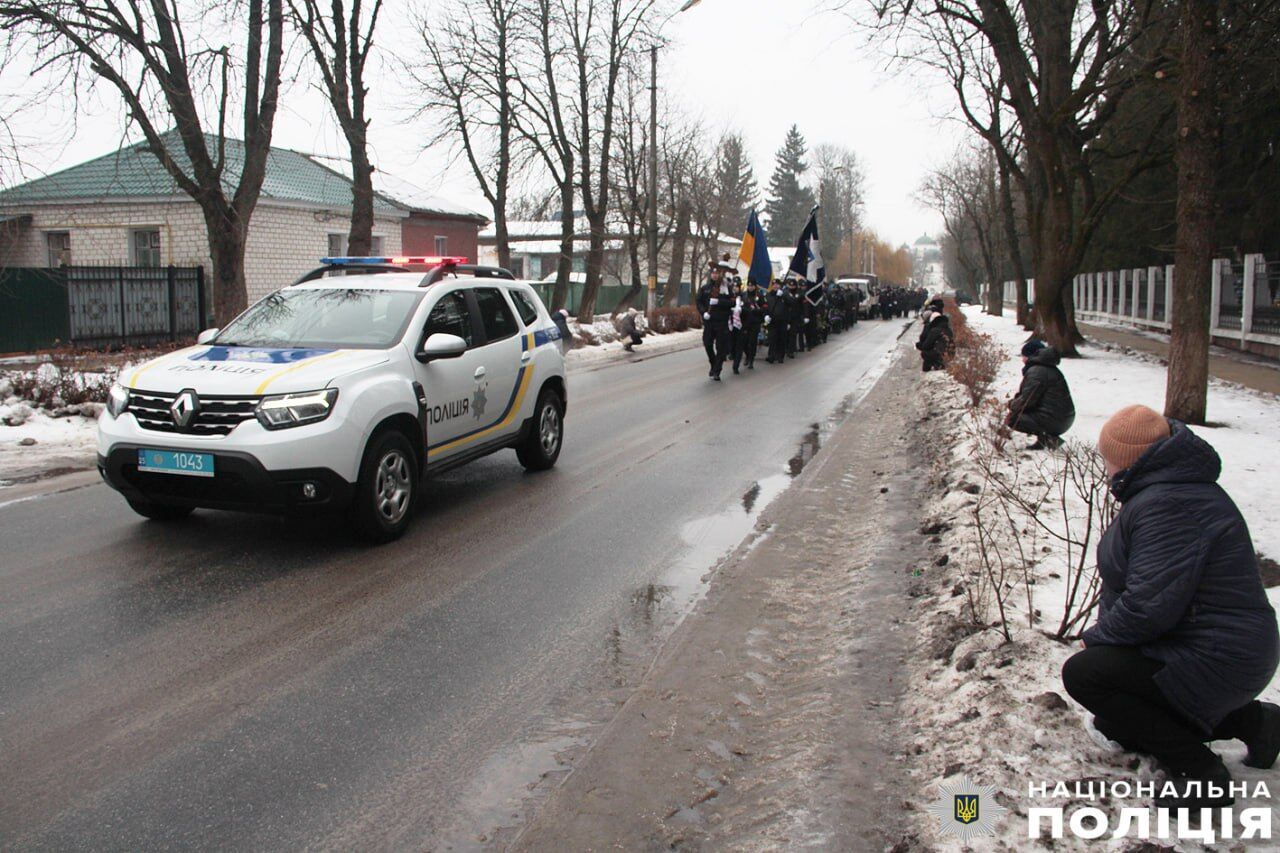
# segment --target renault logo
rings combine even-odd
[[[194,390],[187,389],[181,392],[170,406],[170,411],[174,424],[180,429],[188,428],[199,410],[199,399]]]

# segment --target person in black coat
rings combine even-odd
[[[730,356],[731,345],[730,322],[736,297],[731,284],[725,279],[730,267],[716,262],[712,267],[707,281],[699,289],[695,302],[703,320],[703,341],[710,366],[709,378],[719,381],[724,361]]]
[[[785,300],[781,283],[774,279],[765,300],[765,318],[769,344],[766,362],[771,363],[781,363],[785,360],[788,335]]]
[[[941,311],[931,315],[922,332],[920,339],[916,345],[922,356],[922,368],[924,372],[945,369],[945,361],[951,350],[954,336],[947,315]]]
[[[1037,450],[1058,448],[1062,442],[1061,438],[1073,425],[1075,417],[1074,405],[1067,382],[1058,366],[1061,360],[1057,350],[1038,340],[1031,340],[1022,347],[1023,378],[1018,392],[1008,405],[1009,411],[1006,423],[1010,428],[1036,437],[1036,441],[1028,449]]]
[[[756,283],[750,280],[745,289],[739,293],[738,306],[741,325],[741,333],[735,336],[735,342],[733,350],[733,371],[737,374],[744,359],[748,370],[754,369],[754,362],[758,347],[760,331],[766,314],[766,308],[763,296]]]
[[[1082,635],[1085,649],[1066,661],[1062,675],[1067,692],[1094,715],[1096,729],[1128,750],[1151,754],[1165,767],[1177,789],[1177,796],[1157,798],[1157,806],[1198,808],[1230,805],[1232,798],[1206,796],[1208,781],[1226,791],[1231,777],[1221,758],[1205,745],[1206,741],[1236,739],[1247,745],[1246,766],[1270,769],[1280,752],[1280,707],[1254,698],[1270,683],[1280,659],[1280,632],[1262,583],[1248,526],[1234,502],[1217,483],[1222,462],[1211,446],[1188,428],[1142,405],[1119,410],[1103,427],[1098,446],[1112,478],[1111,490],[1123,507],[1100,541],[1097,561],[1103,592],[1097,622]]]
[[[788,337],[787,335],[787,357],[794,359],[798,351],[803,351],[803,333],[805,328],[803,303],[801,297],[797,279],[791,279],[786,284],[784,292],[784,303],[786,310]]]

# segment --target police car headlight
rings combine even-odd
[[[264,397],[257,406],[256,415],[260,423],[267,429],[282,429],[321,421],[329,416],[338,395],[337,389],[326,389],[321,391]]]
[[[125,412],[128,408],[130,396],[128,389],[117,383],[110,388],[106,403],[107,410],[113,418],[118,417]]]

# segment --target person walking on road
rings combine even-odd
[[[1097,560],[1102,589],[1097,621],[1081,635],[1084,649],[1066,661],[1061,672],[1066,692],[1092,713],[1097,730],[1126,750],[1152,755],[1170,777],[1156,800],[1157,807],[1198,809],[1232,805],[1231,775],[1220,757],[1206,745],[1208,741],[1239,740],[1247,749],[1244,765],[1269,770],[1280,754],[1280,706],[1256,700],[1276,673],[1280,644],[1275,613],[1267,598],[1246,520],[1218,482],[1222,464],[1217,452],[1183,423],[1166,418],[1144,405],[1123,407],[1103,426],[1098,443],[1120,511],[1099,541]]]
[[[753,370],[759,341],[759,336],[766,312],[765,302],[755,281],[749,281],[745,289],[741,291],[738,301],[738,310],[741,323],[741,330],[734,343],[733,350],[733,366],[735,375],[738,371],[744,359],[748,370]]]
[[[725,276],[732,269],[728,264],[717,262],[712,264],[708,279],[698,291],[696,303],[703,320],[703,341],[710,365],[709,378],[720,382],[723,363],[730,355],[731,340],[730,323],[736,295]]]
[[[1062,443],[1062,436],[1072,427],[1075,417],[1074,403],[1066,380],[1059,367],[1061,359],[1058,351],[1039,340],[1031,340],[1024,345],[1021,352],[1024,365],[1022,382],[1016,395],[1009,403],[1007,427],[1037,437],[1028,450],[1057,449]]]
[[[774,280],[770,286],[769,294],[766,298],[766,313],[765,320],[769,344],[766,362],[782,364],[786,357],[789,337],[785,296],[781,282]]]

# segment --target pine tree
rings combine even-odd
[[[803,183],[803,177],[808,168],[805,158],[807,154],[806,143],[797,126],[793,125],[776,156],[776,167],[770,183],[766,207],[769,223],[767,227],[771,244],[782,246],[793,245],[803,229],[815,203],[813,191]]]
[[[718,202],[717,206],[718,220],[715,224],[720,233],[735,235],[743,230],[750,211],[758,205],[759,191],[751,164],[746,156],[741,135],[731,134],[724,137],[717,153],[715,184]]]

